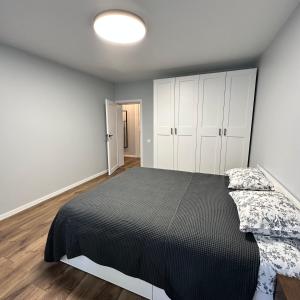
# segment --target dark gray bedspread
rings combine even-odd
[[[228,182],[226,177],[221,176],[142,168],[135,168],[113,178],[88,192],[81,194],[61,208],[54,220],[49,233],[45,253],[45,260],[49,262],[59,261],[65,253],[69,259],[83,254],[96,263],[112,267],[128,275],[142,279],[164,289],[172,300],[183,299],[228,299],[232,300],[252,299],[256,288],[259,263],[259,250],[252,234],[245,234],[239,231],[239,218],[233,201],[228,194]]]

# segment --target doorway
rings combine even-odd
[[[142,132],[142,100],[121,100],[115,102],[122,106],[122,114],[124,135],[124,160],[125,164],[130,165],[131,163],[136,165],[138,162],[141,167],[143,159],[143,154],[142,139],[143,141]]]
[[[123,120],[124,136],[124,157],[140,158],[140,105],[135,103],[131,104],[123,104],[122,107]]]
[[[142,142],[142,100],[128,101],[116,101],[114,102],[106,99],[105,105],[106,115],[106,136],[107,150],[108,170],[108,174],[111,175],[119,168],[128,168],[136,166],[142,166],[143,151]]]

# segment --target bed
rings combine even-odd
[[[228,194],[228,178],[222,176],[144,168],[133,168],[117,176],[88,192],[80,195],[62,207],[55,218],[50,229],[45,251],[45,260],[51,262],[61,260],[85,271],[117,284],[150,299],[253,299],[271,299],[268,296],[256,291],[261,263],[260,250],[254,236],[249,233],[245,234],[239,231],[239,219],[234,203]]]

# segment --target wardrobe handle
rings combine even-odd
[[[228,135],[227,134],[227,129],[225,127],[224,132],[224,136]]]
[[[175,135],[177,135],[177,128],[175,128]]]
[[[223,135],[222,134],[222,130],[223,129],[219,128],[219,136]]]
[[[171,128],[171,135],[173,135],[173,128]]]

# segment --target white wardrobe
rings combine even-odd
[[[235,167],[246,167],[248,163],[249,148],[251,131],[256,78],[256,69],[243,70],[183,77],[154,80],[154,167],[158,168],[215,174],[223,174],[228,169]]]

